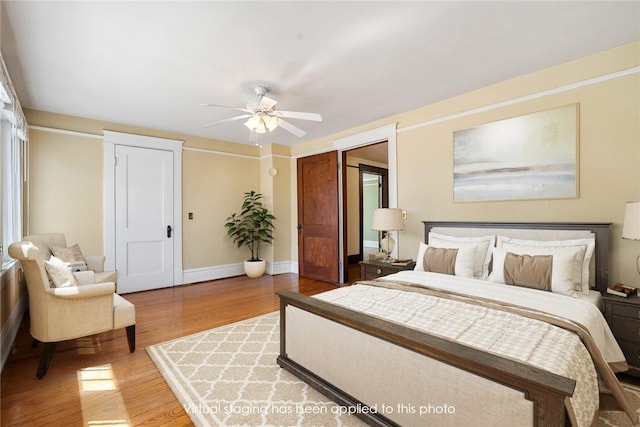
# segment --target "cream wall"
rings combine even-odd
[[[621,228],[625,201],[640,199],[640,75],[637,71],[625,76],[581,86],[576,83],[640,66],[640,43],[637,42],[498,84],[318,140],[293,148],[294,156],[304,156],[304,152],[315,153],[332,149],[331,141],[397,122],[398,205],[408,212],[407,229],[399,234],[399,257],[415,257],[419,243],[423,236],[422,220],[546,221],[589,221],[612,222],[610,238],[611,242],[610,279],[640,286],[640,277],[635,268],[635,258],[640,252],[640,242],[621,240]],[[456,203],[452,202],[453,152],[453,132],[493,121],[553,108],[578,102],[580,110],[579,175],[580,189],[577,199],[554,200]],[[560,93],[554,93],[555,88],[564,88]]]
[[[26,110],[26,116],[30,126],[29,185],[29,215],[25,225],[30,233],[65,232],[69,244],[78,242],[85,253],[103,254],[102,168],[103,162],[102,130],[110,130],[185,141],[183,145],[182,184],[183,266],[184,272],[207,270],[238,264],[248,258],[248,249],[236,247],[227,236],[224,225],[226,217],[240,209],[244,192],[252,190],[261,191],[265,194],[265,204],[273,209],[277,218],[278,240],[274,245],[264,245],[260,254],[270,262],[283,262],[290,268],[291,252],[289,243],[291,239],[290,226],[290,156],[288,147],[269,146],[262,150],[254,146],[207,139],[31,110]],[[284,172],[272,178],[267,171],[273,165]],[[188,219],[188,212],[193,212],[193,220]],[[277,183],[270,186],[266,182]]]
[[[398,138],[399,202],[412,218],[403,237],[402,254],[409,256],[420,240],[422,228],[417,219],[536,221],[587,221],[614,222],[611,231],[611,279],[640,285],[637,272],[632,269],[631,261],[636,259],[632,252],[623,255],[623,251],[633,251],[634,242],[622,242],[620,229],[625,201],[636,199],[640,196],[637,177],[639,136],[637,116],[638,108],[638,76],[634,75],[512,106],[401,133]],[[579,197],[575,199],[553,200],[458,203],[452,202],[452,182],[453,170],[451,138],[453,131],[500,119],[578,102],[580,107],[579,180],[580,184]],[[420,187],[419,193],[404,184],[413,178],[423,182],[439,183]]]
[[[261,244],[261,257],[272,263],[271,272],[287,272],[292,271],[291,261],[293,256],[290,241],[295,231],[296,219],[291,216],[292,209],[291,204],[292,199],[290,179],[291,175],[290,152],[289,147],[270,144],[264,146],[261,154],[260,179],[261,185],[260,190],[265,196],[263,200],[264,206],[270,209],[276,219],[274,223],[273,244],[269,245]]]
[[[640,199],[640,190],[638,170],[640,154],[640,81],[639,74],[634,74],[537,98],[400,133],[398,137],[399,202],[414,220],[409,222],[401,253],[410,256],[420,240],[422,229],[416,219],[459,219],[527,221],[591,221],[612,222],[610,270],[611,280],[640,285],[640,279],[634,265],[636,254],[640,252],[640,243],[621,240],[621,228],[625,201]],[[454,131],[489,122],[573,103],[579,104],[579,197],[575,199],[470,203],[452,203],[453,188],[452,135]],[[579,81],[569,77],[576,76],[583,80],[623,70],[640,65],[638,43],[503,83],[433,106],[425,113],[432,114],[441,108],[447,112],[460,111],[535,93]],[[405,183],[419,176],[421,182],[438,182],[439,185],[423,186],[418,193]],[[413,116],[398,125],[401,129],[418,118]]]
[[[291,172],[290,151],[287,146],[286,154],[273,155],[272,160],[273,167],[278,171],[276,175],[272,177],[263,175],[263,182],[271,179],[273,183],[273,198],[275,202],[273,208],[274,215],[276,216],[273,249],[275,254],[279,254],[281,256],[274,256],[274,262],[282,262],[286,260],[288,264],[283,267],[282,271],[297,271],[297,267],[291,265],[292,260],[297,259],[297,247],[292,247],[289,243],[291,240],[292,236],[297,236],[297,215],[291,215],[292,211],[292,187],[290,179]]]
[[[240,209],[244,192],[254,189],[259,191],[259,157],[240,157],[197,151],[184,150],[183,157],[183,265],[184,270],[230,264],[250,258],[248,249],[231,245],[224,226],[226,218]],[[188,212],[193,212],[193,220],[188,219]],[[245,172],[238,175],[238,171]]]
[[[29,221],[27,233],[32,234],[48,232],[60,232],[65,233],[69,246],[78,242],[85,254],[103,254],[102,189],[102,141],[98,139],[72,135],[50,133],[31,129],[30,133],[29,194],[29,204],[32,208],[32,214]]]

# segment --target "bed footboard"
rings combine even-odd
[[[351,408],[350,412],[372,425],[479,425],[484,422],[499,421],[502,426],[508,420],[517,420],[517,425],[560,426],[565,424],[564,400],[573,394],[575,381],[516,361],[491,354],[451,341],[290,291],[280,291],[281,346],[278,364],[343,406]]]

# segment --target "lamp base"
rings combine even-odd
[[[384,258],[381,259],[377,262],[384,263],[391,263],[395,261],[396,260],[387,254]]]
[[[390,255],[394,248],[395,244],[395,240],[390,236],[389,232],[386,232],[385,237],[380,241],[381,248],[381,252],[385,253],[385,258],[380,262],[389,263],[395,261]]]

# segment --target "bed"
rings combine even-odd
[[[608,223],[545,223],[425,222],[424,241],[418,251],[416,271],[405,271],[373,281],[364,281],[311,297],[288,291],[278,291],[281,302],[281,345],[278,364],[325,394],[371,425],[484,425],[589,426],[596,420],[599,402],[613,403],[636,423],[638,418],[614,373],[626,370],[626,361],[602,315],[601,295],[608,283]],[[505,280],[518,286],[504,285]]]

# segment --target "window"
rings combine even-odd
[[[26,155],[28,147],[28,127],[20,103],[17,97],[2,56],[0,55],[0,188],[0,267],[4,268],[6,264],[13,261],[6,252],[8,245],[22,238],[23,206],[23,180],[27,182]]]
[[[0,200],[0,211],[2,215],[2,226],[0,232],[1,242],[0,252],[2,256],[2,266],[13,260],[8,255],[6,249],[8,245],[22,238],[22,208],[23,204],[22,189],[23,174],[22,161],[23,157],[22,153],[23,143],[21,133],[16,123],[16,118],[13,112],[13,105],[5,103],[8,99],[6,92],[0,94],[3,106],[0,116],[0,178],[2,185],[2,194]]]

